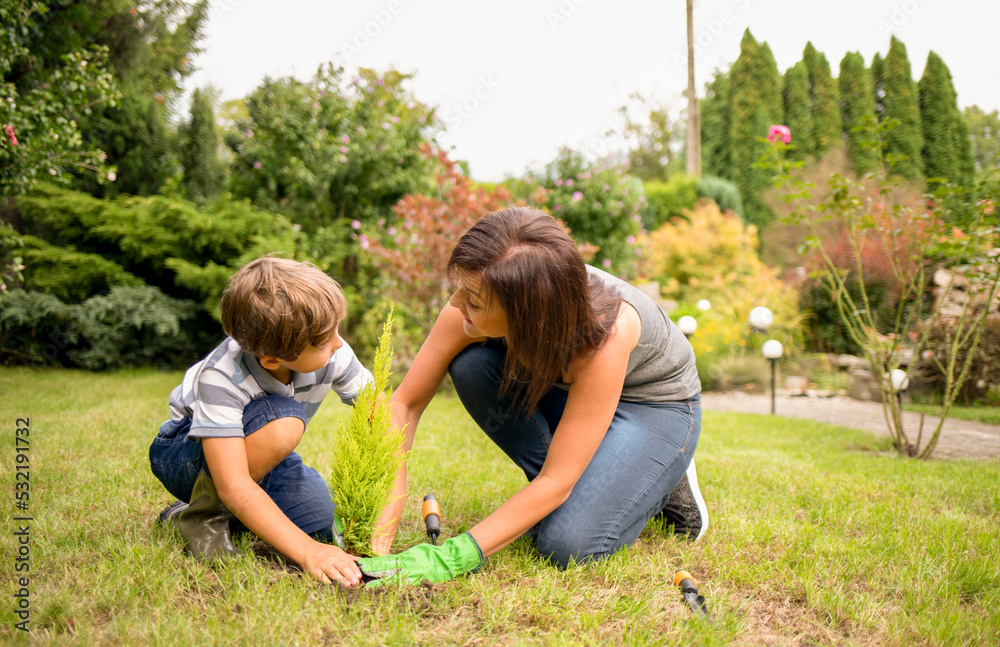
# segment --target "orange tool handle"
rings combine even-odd
[[[437,539],[440,533],[440,515],[438,503],[433,494],[429,494],[424,497],[422,508],[422,514],[426,529],[426,532],[431,541],[432,545],[436,545]]]
[[[692,582],[692,586],[696,586],[697,582],[693,578],[690,573],[685,570],[680,570],[675,573],[674,582],[674,586],[680,586],[683,580],[687,579]]]
[[[439,506],[433,494],[429,494],[424,499],[422,506],[422,516],[426,523],[427,516],[432,514],[437,516],[440,520],[440,515]]]

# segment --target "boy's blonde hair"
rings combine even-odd
[[[244,266],[231,277],[221,297],[220,309],[223,327],[226,333],[238,342],[243,350],[259,358],[266,355],[293,362],[309,345],[320,347],[330,340],[336,329],[346,316],[347,303],[339,284],[312,264],[274,257],[264,257],[251,262]]]

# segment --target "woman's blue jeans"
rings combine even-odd
[[[635,542],[646,523],[664,507],[670,494],[687,469],[697,445],[701,424],[700,395],[689,400],[669,403],[633,403],[620,401],[612,422],[599,448],[567,500],[541,521],[537,542],[539,552],[563,568],[571,562],[599,559]],[[567,401],[567,392],[554,387],[544,395],[532,415],[515,414],[517,407],[509,397],[500,398],[499,391],[506,347],[499,339],[470,346],[453,359],[449,371],[461,401],[476,423],[524,472],[529,482],[539,473]]]

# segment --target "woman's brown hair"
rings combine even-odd
[[[478,274],[481,284],[506,314],[508,324],[506,362],[500,392],[521,399],[523,413],[532,412],[541,398],[561,377],[571,361],[580,354],[598,349],[607,337],[616,319],[621,300],[617,292],[595,277],[589,277],[583,259],[571,238],[549,214],[533,209],[515,207],[488,214],[461,237],[450,257],[448,267],[450,273],[460,269]]]

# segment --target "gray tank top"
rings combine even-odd
[[[700,393],[700,383],[695,364],[694,352],[688,340],[662,309],[648,296],[626,282],[597,268],[587,266],[588,273],[614,288],[621,296],[623,300],[637,310],[641,323],[641,335],[630,355],[621,400],[631,402],[650,402],[659,403],[686,400]],[[557,382],[556,387],[568,389],[569,385]]]

